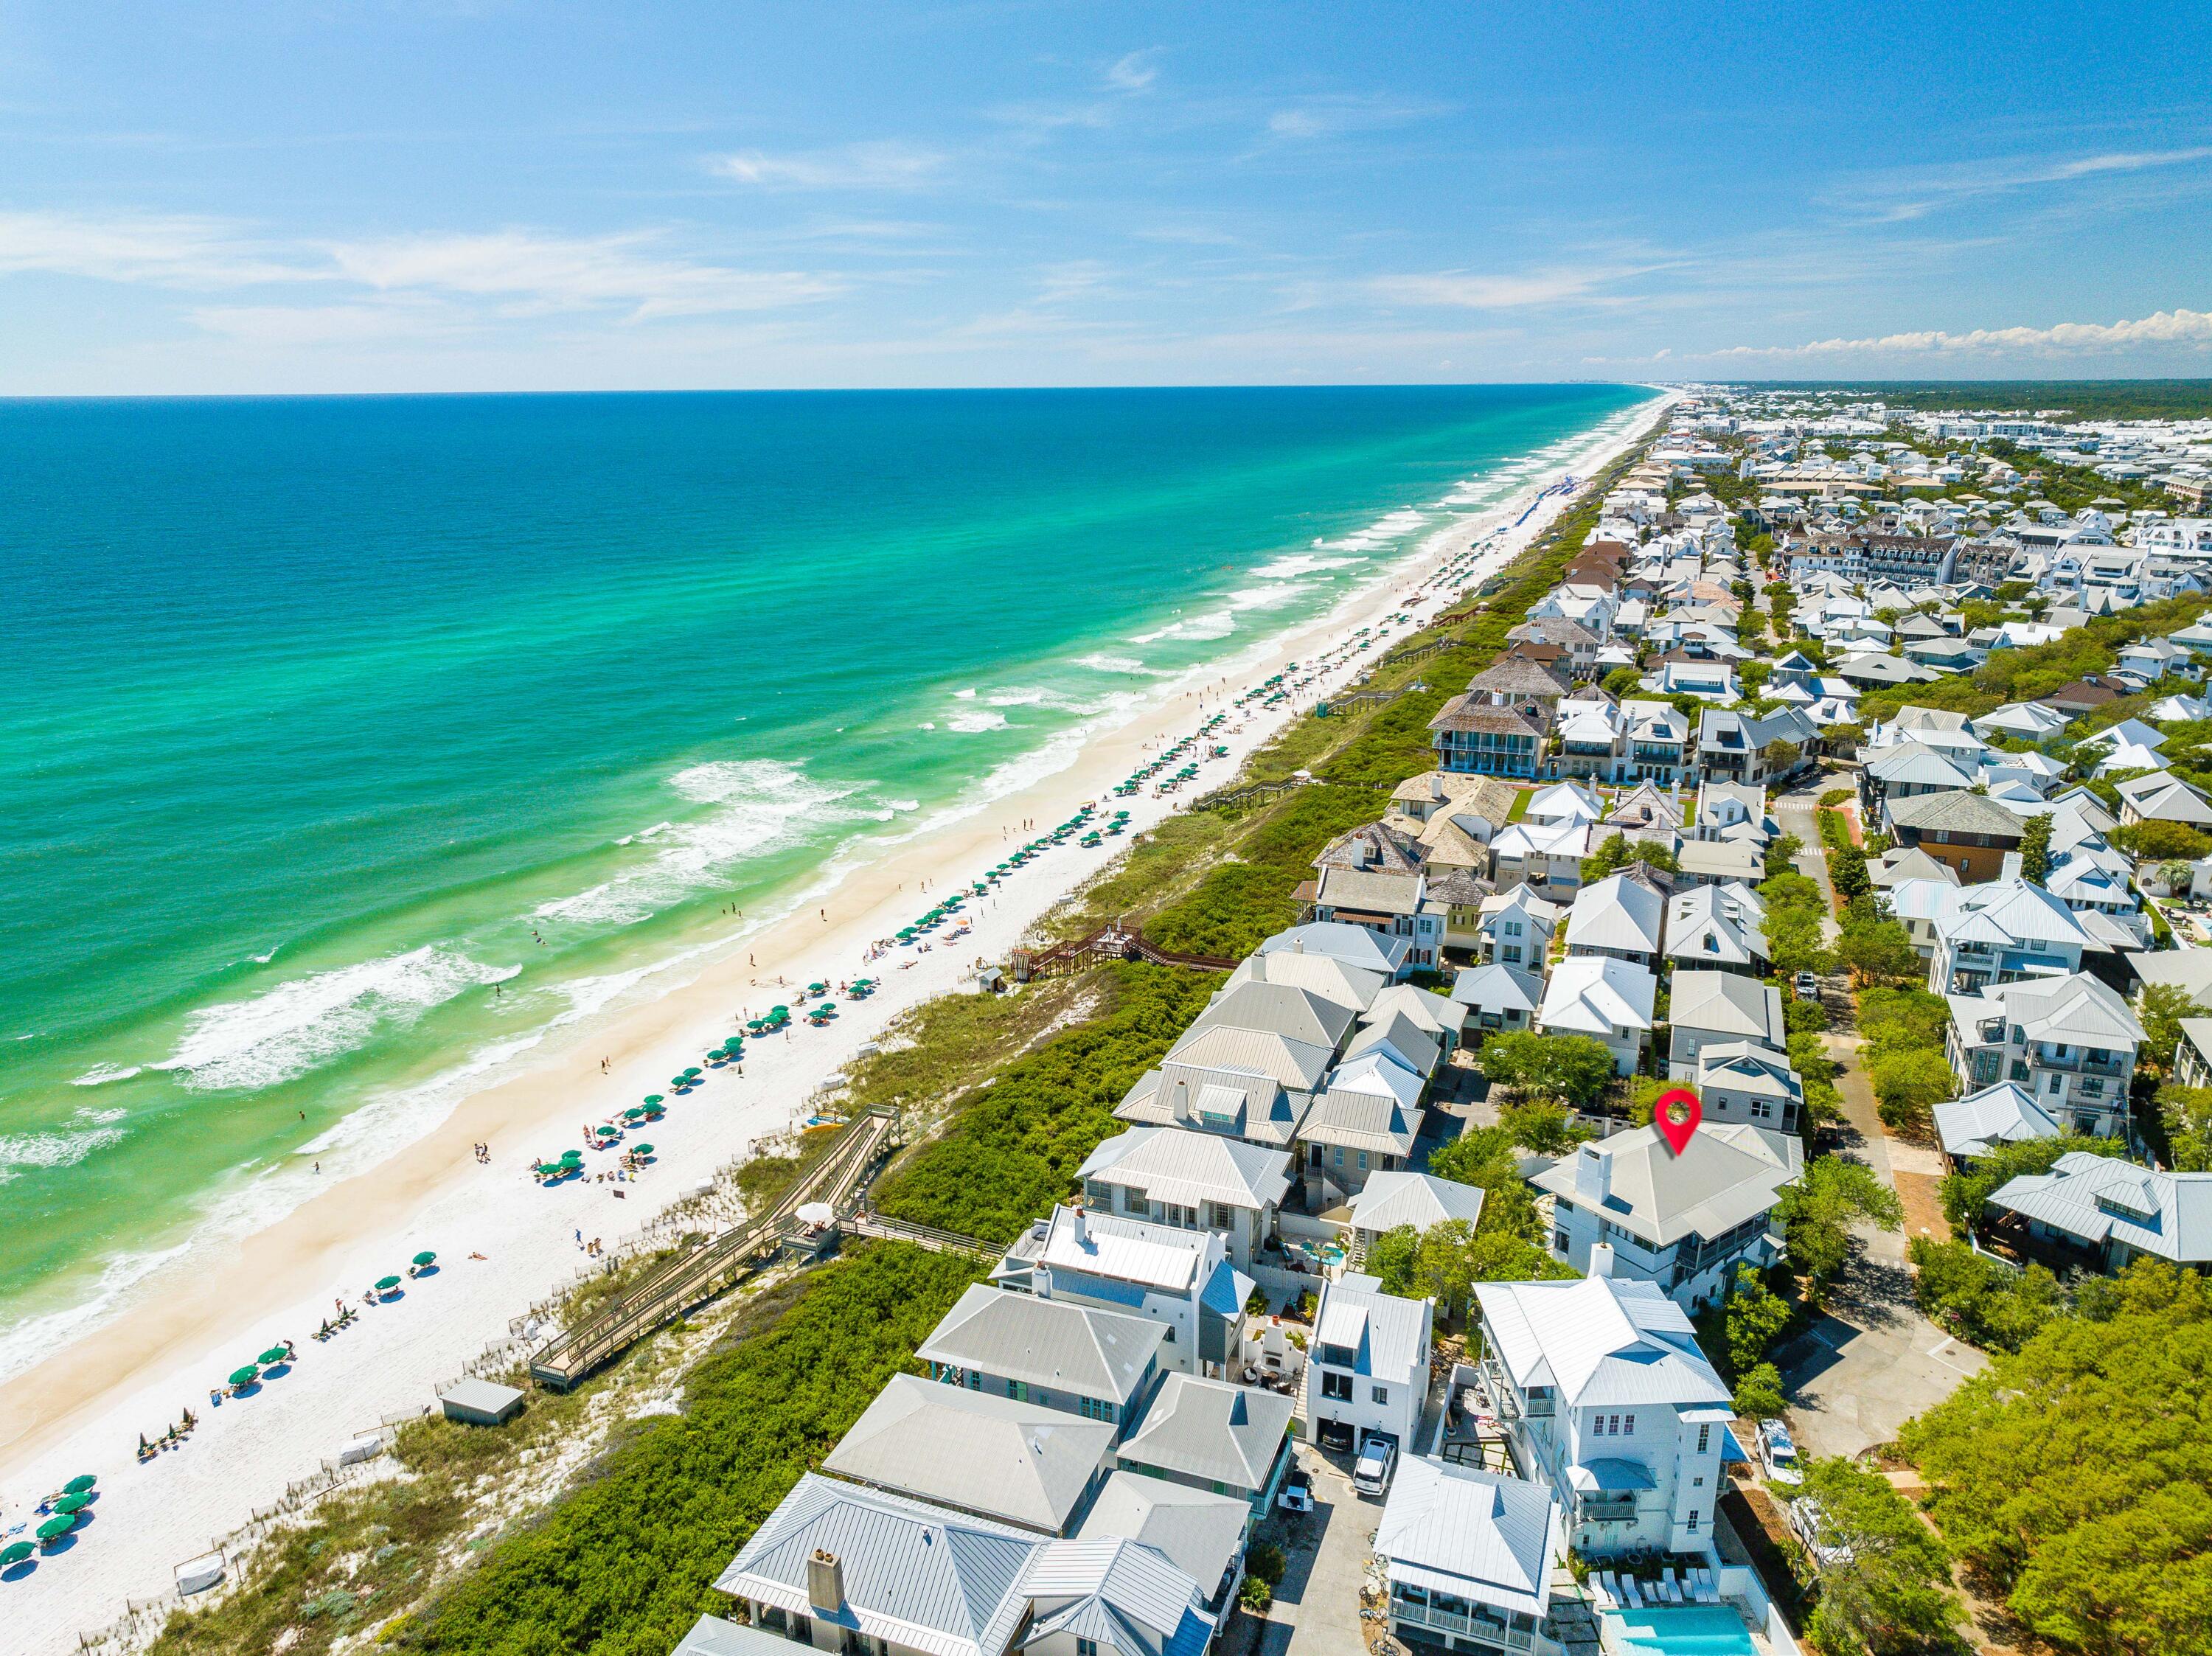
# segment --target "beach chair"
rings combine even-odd
[[[1592,1571],[1589,1580],[1596,1588],[1600,1609],[1611,1607],[1620,1603],[1618,1588],[1610,1571]]]
[[[1644,1604],[1636,1580],[1632,1574],[1624,1574],[1620,1577],[1625,1602],[1630,1609],[1644,1609]]]
[[[1698,1573],[1703,1593],[1703,1602],[1714,1604],[1722,1601],[1716,1572],[1710,1568],[1700,1569]]]
[[[1683,1603],[1684,1599],[1674,1570],[1669,1567],[1663,1573],[1661,1589],[1668,1604],[1677,1604]]]

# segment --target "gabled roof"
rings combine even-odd
[[[1435,1036],[1455,1035],[1464,1027],[1465,1010],[1447,997],[1407,984],[1397,984],[1379,993],[1362,1020],[1370,1023],[1385,1022],[1393,1016],[1404,1017],[1415,1027]]]
[[[1085,1640],[1098,1648],[1135,1656],[1202,1656],[1214,1629],[1205,1612],[1202,1592],[1188,1574],[1176,1567],[1160,1550],[1133,1539],[1103,1536],[1049,1544],[1031,1561],[1022,1590],[1036,1607],[1036,1620],[1023,1639],[1024,1651],[1040,1645],[1062,1648],[1061,1639]]]
[[[920,1359],[1013,1380],[1054,1392],[1126,1404],[1135,1401],[1164,1338],[1164,1325],[1150,1319],[978,1284],[971,1284],[915,1352]]]
[[[1560,782],[1541,788],[1532,795],[1523,818],[1539,822],[1595,822],[1603,815],[1603,804],[1590,792],[1571,782]]]
[[[2017,1083],[2004,1081],[1960,1098],[1939,1103],[1934,1107],[1935,1125],[1943,1150],[1954,1158],[1970,1159],[1986,1156],[2002,1144],[2063,1137],[2064,1129],[2038,1104],[2032,1095]]]
[[[1173,1294],[1187,1294],[1195,1288],[1206,1267],[1217,1233],[1184,1230],[1115,1216],[1091,1213],[1066,1205],[1056,1207],[1046,1222],[1046,1234],[1036,1256],[1042,1265],[1142,1284]]]
[[[1394,1582],[1453,1594],[1541,1619],[1548,1610],[1552,1558],[1562,1553],[1560,1513],[1555,1500],[1542,1484],[1418,1457],[1407,1457],[1395,1475],[1373,1544]]]
[[[1425,1374],[1433,1302],[1385,1294],[1376,1277],[1350,1272],[1323,1285],[1315,1325],[1315,1343],[1342,1348],[1356,1355],[1352,1370],[1359,1375],[1405,1383],[1414,1374]]]
[[[1796,1182],[1802,1166],[1802,1143],[1795,1135],[1773,1132],[1747,1124],[1706,1123],[1675,1153],[1651,1125],[1586,1144],[1529,1180],[1537,1188],[1593,1212],[1654,1246],[1663,1247],[1692,1235],[1718,1239],[1737,1225],[1772,1210],[1785,1187]],[[1602,1199],[1582,1194],[1594,1172],[1601,1175]]]
[[[1605,877],[1579,890],[1568,918],[1568,942],[1587,948],[1611,948],[1632,952],[1656,953],[1659,948],[1663,927],[1665,900],[1658,891],[1623,870]]]
[[[1364,927],[1342,924],[1316,922],[1291,927],[1263,941],[1259,952],[1266,955],[1284,951],[1328,955],[1355,968],[1377,972],[1388,978],[1395,977],[1403,968],[1413,946],[1408,939],[1382,937]]]
[[[1192,1032],[1218,1028],[1266,1032],[1310,1046],[1332,1046],[1343,1039],[1357,1016],[1346,1006],[1297,986],[1249,978],[1241,983],[1233,980],[1211,999],[1192,1024]]]
[[[1909,739],[1887,747],[1867,755],[1864,768],[1875,780],[1889,786],[1909,786],[1929,788],[1969,789],[1976,779],[1978,767],[1955,762],[1942,751]]]
[[[1779,1051],[1787,1046],[1779,991],[1758,980],[1733,973],[1684,968],[1673,974],[1668,1021],[1676,1028],[1686,1028],[1761,1040]]]
[[[1333,1052],[1333,1044],[1304,1041],[1272,1032],[1217,1024],[1190,1028],[1170,1050],[1166,1060],[1197,1067],[1242,1071],[1270,1078],[1284,1086],[1310,1092],[1326,1071]]]
[[[1617,1028],[1650,1029],[1656,985],[1652,974],[1642,966],[1608,956],[1571,956],[1557,963],[1546,984],[1537,1021],[1547,1030],[1609,1038]]]
[[[2015,1177],[1991,1195],[1990,1204],[2044,1222],[2093,1246],[2114,1241],[2179,1264],[2212,1264],[2212,1173],[2155,1172],[2116,1158],[2075,1150],[2061,1156],[2048,1174]]]
[[[1029,1564],[1047,1543],[1036,1534],[808,1472],[766,1519],[715,1582],[718,1590],[824,1619],[937,1656],[1000,1656],[1029,1606],[1019,1587]],[[843,1617],[825,1617],[809,1604],[807,1562],[815,1550],[826,1551],[841,1561],[848,1603]]]
[[[1484,966],[1462,969],[1453,980],[1452,998],[1464,1006],[1489,1010],[1535,1010],[1544,992],[1544,980],[1534,974],[1506,964],[1495,962]]]
[[[1548,1386],[1571,1408],[1623,1404],[1726,1405],[1731,1395],[1698,1346],[1688,1316],[1655,1283],[1607,1277],[1589,1277],[1570,1282],[1484,1283],[1474,1288],[1493,1349],[1516,1387]]]
[[[2115,783],[2115,787],[2141,818],[2192,824],[2212,824],[2212,805],[2200,792],[2169,773],[2162,771]]]
[[[1209,1599],[1242,1549],[1252,1508],[1247,1500],[1118,1470],[1110,1475],[1077,1533],[1084,1540],[1121,1536],[1154,1547],[1192,1580]]]
[[[1969,1033],[1982,1021],[2000,1016],[2021,1028],[2027,1040],[2110,1050],[2140,1046],[2148,1037],[2127,1003],[2105,983],[2086,974],[2076,973],[2063,977],[2014,981],[1990,986],[1976,995],[1948,995],[1954,1021]]]
[[[1432,1076],[1443,1056],[1439,1040],[1403,1013],[1394,1012],[1381,1020],[1368,1017],[1344,1048],[1346,1059],[1378,1050],[1390,1054],[1413,1072],[1424,1077]]]
[[[1373,1002],[1388,980],[1380,971],[1365,971],[1329,956],[1283,952],[1249,955],[1230,975],[1223,994],[1249,983],[1261,983],[1297,989],[1353,1013],[1363,1010]]]
[[[1301,1139],[1386,1155],[1410,1156],[1425,1116],[1416,1107],[1422,1083],[1383,1052],[1375,1052],[1349,1060],[1334,1073],[1327,1089],[1318,1096],[1300,1130]]]
[[[1206,1201],[1262,1211],[1279,1205],[1290,1184],[1290,1159],[1287,1151],[1268,1149],[1216,1133],[1166,1126],[1133,1126],[1100,1143],[1077,1171],[1079,1179],[1098,1179],[1144,1190],[1151,1199],[1203,1211]]]
[[[1314,900],[1318,906],[1368,913],[1408,916],[1418,913],[1425,893],[1423,877],[1417,873],[1378,872],[1334,866],[1321,866]]]
[[[1062,1532],[1111,1448],[1117,1427],[1036,1404],[903,1374],[895,1374],[824,1460],[824,1470],[872,1485],[1052,1534]]]
[[[1950,942],[1978,943],[2002,948],[2030,943],[2079,950],[2090,942],[2074,913],[2047,889],[2017,877],[1974,885],[1962,891],[1950,913],[1936,923],[1938,934]]]
[[[1723,1086],[1737,1092],[1784,1101],[1802,1101],[1802,1083],[1782,1053],[1760,1043],[1747,1040],[1705,1043],[1697,1057],[1696,1086],[1701,1093],[1709,1086]]]
[[[1350,1200],[1351,1222],[1355,1228],[1382,1233],[1406,1224],[1423,1232],[1439,1223],[1459,1220],[1472,1225],[1478,1222],[1485,1198],[1483,1188],[1415,1172],[1393,1171],[1371,1174],[1360,1192]]]
[[[1121,1447],[1117,1457],[1123,1465],[1157,1468],[1245,1490],[1262,1489],[1295,1414],[1295,1399],[1282,1394],[1174,1371],[1165,1378],[1138,1432]]]
[[[1955,886],[1960,881],[1956,871],[1916,846],[1893,849],[1869,865],[1869,883],[1879,889],[1889,889],[1909,882],[1932,881]]]
[[[1686,965],[1748,966],[1767,959],[1769,952],[1762,930],[1763,907],[1747,886],[1732,882],[1720,885],[1694,887],[1669,900],[1666,931],[1668,958]]]

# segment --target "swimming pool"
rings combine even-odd
[[[1610,1632],[1617,1635],[1617,1647],[1638,1656],[1649,1652],[1653,1656],[1754,1656],[1755,1647],[1737,1611],[1727,1605],[1697,1605],[1607,1611],[1603,1617]],[[1607,1647],[1616,1647],[1616,1640],[1607,1639]]]

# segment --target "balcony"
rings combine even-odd
[[[1577,1511],[1578,1521],[1584,1523],[1634,1523],[1638,1514],[1638,1502],[1632,1495],[1614,1496],[1586,1496],[1580,1501]]]

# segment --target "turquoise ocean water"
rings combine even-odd
[[[0,402],[0,1374],[102,1313],[169,1251],[269,1219],[295,1198],[301,1154],[346,1166],[431,1121],[471,1079],[620,997],[652,992],[653,968],[727,930],[726,905],[762,918],[878,843],[1007,792],[1063,762],[1089,730],[1185,671],[1225,659],[1338,600],[1456,515],[1558,473],[1565,453],[1646,395],[1622,386]]]

